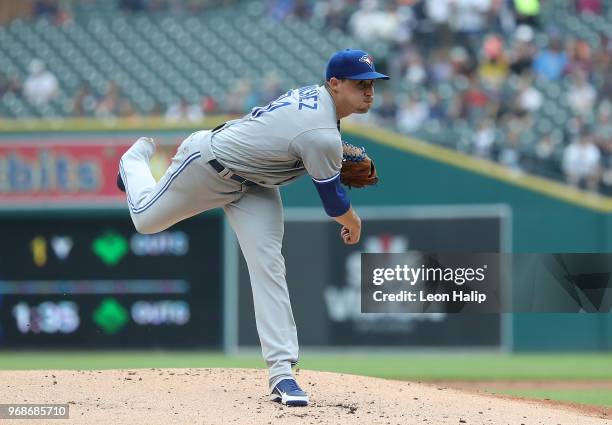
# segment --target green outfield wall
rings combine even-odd
[[[612,200],[576,190],[563,185],[530,176],[518,175],[503,168],[448,150],[424,145],[389,132],[356,127],[349,130],[347,139],[354,143],[365,145],[375,159],[381,175],[381,185],[375,189],[355,196],[355,203],[372,205],[387,204],[415,205],[422,204],[459,204],[502,203],[510,206],[512,213],[512,247],[514,252],[610,252],[612,248]],[[513,319],[513,349],[518,351],[541,350],[580,350],[591,351],[612,349],[612,314],[514,314]],[[292,197],[292,202],[299,202],[300,194]]]

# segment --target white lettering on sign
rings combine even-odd
[[[36,306],[31,306],[24,302],[20,302],[13,307],[12,312],[16,321],[17,329],[22,333],[46,333],[50,334],[57,333],[71,333],[77,330],[80,324],[80,320],[76,303],[69,301],[54,302],[46,301]]]
[[[140,325],[184,325],[188,323],[190,318],[190,309],[187,302],[178,300],[162,300],[160,301],[138,301],[133,304],[131,308],[131,313],[133,321]]]
[[[183,256],[187,254],[189,250],[189,239],[186,233],[181,231],[167,231],[149,235],[137,234],[132,235],[130,242],[130,246],[133,253],[138,256]]]

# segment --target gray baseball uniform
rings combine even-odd
[[[324,86],[310,86],[290,91],[265,107],[255,109],[243,118],[228,122],[221,130],[195,132],[183,141],[164,176],[156,183],[147,164],[156,147],[150,139],[141,138],[122,156],[120,172],[126,188],[127,200],[133,222],[138,232],[151,233],[162,231],[177,222],[207,210],[219,207],[223,209],[236,234],[248,266],[252,288],[257,328],[264,358],[269,368],[269,384],[271,389],[282,379],[292,376],[291,367],[298,359],[298,341],[285,276],[285,266],[281,250],[284,226],[279,187],[308,172],[316,183],[337,179],[342,163],[342,149],[333,100]]]

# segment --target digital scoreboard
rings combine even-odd
[[[0,217],[0,348],[137,348],[154,347],[171,349],[192,347],[219,348],[221,344],[222,295],[221,244],[222,221],[219,214],[205,214],[182,222],[165,231],[150,236],[136,233],[127,211],[47,211],[36,212],[4,212]]]

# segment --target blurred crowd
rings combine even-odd
[[[273,71],[256,81],[244,79],[237,81],[232,89],[219,99],[204,94],[199,102],[190,103],[180,97],[168,105],[157,104],[147,116],[159,116],[170,122],[186,121],[196,123],[200,122],[206,115],[222,114],[243,115],[254,107],[264,105],[274,100],[285,91],[278,76]],[[87,85],[81,85],[70,100],[67,108],[69,116],[84,118],[125,118],[138,119],[144,117],[135,108],[129,98],[122,93],[116,82],[109,80],[106,84],[106,90],[101,95]],[[44,106],[56,100],[60,91],[57,77],[52,73],[40,59],[33,59],[28,66],[28,74],[23,82],[16,78],[8,78],[0,69],[0,98],[8,94],[24,99],[32,106]]]
[[[387,55],[377,58],[377,64],[394,78],[393,84],[381,84],[374,116],[376,123],[405,133],[448,145],[482,158],[496,161],[518,172],[527,172],[565,180],[570,184],[594,191],[612,192],[612,41],[602,32],[595,41],[565,34],[555,24],[541,19],[540,0],[339,0],[310,2],[303,0],[271,0],[269,16],[280,21],[295,19],[322,19],[327,30],[336,29],[351,35],[367,45],[383,42],[388,48]],[[568,16],[605,16],[612,4],[602,0],[569,0],[562,3]]]
[[[430,141],[447,145],[481,158],[495,161],[517,172],[527,172],[565,180],[570,184],[593,191],[612,192],[612,42],[604,32],[596,40],[570,36],[540,16],[542,6],[538,0],[265,0],[265,12],[273,20],[290,25],[292,20],[318,20],[327,32],[341,31],[360,41],[365,48],[373,45],[377,68],[392,75],[392,81],[379,85],[374,111],[365,118],[376,124]],[[261,77],[261,81],[239,80],[222,99],[205,96],[195,104],[179,98],[172,105],[157,105],[152,112],[171,122],[185,120],[197,123],[207,114],[223,113],[242,114],[275,98],[287,89],[273,72]],[[114,82],[109,80],[106,92],[100,96],[86,86],[79,87],[71,101],[72,115],[80,117],[110,117],[139,118],[139,113]],[[9,92],[34,104],[51,102],[58,93],[58,80],[40,60],[33,60],[23,82],[8,78],[0,72],[0,97]],[[115,0],[118,7],[126,13],[148,12],[199,13],[209,8],[234,3],[238,0]],[[565,4],[567,16],[605,16],[612,2],[601,0],[568,0]],[[68,1],[40,0],[33,3],[32,13],[62,22],[70,19]]]
[[[57,0],[30,0],[10,1],[0,1],[0,24],[5,24],[10,22],[15,19],[34,19],[43,17],[51,19],[55,23],[61,23],[65,15],[70,15],[70,8],[62,6],[64,3]]]
[[[234,5],[237,0],[117,0],[119,7],[123,12],[130,13],[146,12],[149,13],[167,13],[179,15],[184,14],[196,15],[204,12],[208,9]]]
[[[23,0],[15,1],[5,0],[0,2],[0,24],[8,22],[15,18],[28,19],[46,18],[59,25],[70,21],[73,16],[73,12],[75,4],[84,5],[106,2],[107,6],[116,7],[121,11],[128,14],[141,12],[152,13],[159,13],[181,15],[197,15],[210,9],[234,5],[241,0]]]

